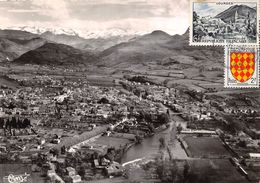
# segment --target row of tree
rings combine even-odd
[[[6,137],[6,131],[8,130],[10,134],[11,135],[15,136],[15,130],[17,129],[21,130],[19,129],[24,129],[32,127],[31,122],[28,118],[23,119],[23,120],[19,118],[13,117],[11,119],[9,118],[0,118],[0,129],[3,129],[4,130],[4,134]],[[33,133],[37,134],[36,133],[33,129],[31,129]]]

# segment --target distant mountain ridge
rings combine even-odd
[[[0,30],[0,62],[7,61],[11,61],[26,52],[37,48],[41,46],[47,42],[46,40],[41,38],[37,35],[27,32],[23,31],[11,30]]]
[[[193,47],[189,46],[189,32],[188,30],[182,35],[176,35],[172,36],[162,31],[155,31],[149,34],[144,35],[124,43],[119,44],[105,50],[100,54],[100,59],[98,64],[103,66],[119,68],[129,67],[135,64],[144,64],[148,63],[161,64],[164,60],[168,60],[171,58],[175,58],[181,62],[186,62],[187,59],[189,59],[189,63],[197,67],[204,66],[208,66],[221,63],[223,59],[223,49],[214,47]]]
[[[67,45],[48,41],[43,45],[35,49],[25,53],[18,58],[17,58],[12,62],[19,64],[33,64],[59,66],[74,66],[81,67],[94,65],[101,69],[109,68],[113,70],[126,70],[136,72],[143,72],[148,71],[153,67],[156,69],[165,69],[169,73],[175,70],[180,71],[190,70],[195,70],[197,71],[192,73],[198,73],[198,71],[203,69],[210,70],[213,68],[218,70],[222,68],[224,51],[222,47],[193,47],[189,46],[189,29],[182,35],[170,35],[160,30],[156,30],[146,35],[131,38],[127,41],[111,46],[101,52],[86,51]],[[93,42],[96,41],[96,45],[101,45],[108,39],[94,39]],[[81,46],[94,46],[91,44],[85,44],[85,38]],[[66,36],[68,40],[72,39],[76,36]],[[61,40],[64,41],[63,37]]]
[[[89,31],[76,30],[69,28],[61,28],[57,27],[53,28],[46,27],[48,28],[43,27],[29,26],[12,26],[14,27],[10,27],[7,29],[14,30],[19,30],[29,32],[31,33],[40,35],[45,33],[46,32],[50,32],[55,35],[60,35],[77,36],[86,39],[91,39],[104,38],[104,39],[112,37],[122,37],[132,35],[139,35],[146,34],[141,32],[136,32],[130,31],[126,29],[118,28],[112,28],[103,30]]]
[[[72,29],[60,28],[44,28],[33,26],[35,27],[25,26],[18,27],[11,27],[7,31],[26,32],[32,34],[47,40],[50,42],[54,42],[56,43],[69,45],[75,48],[88,51],[100,52],[110,47],[120,43],[129,41],[132,38],[137,37],[142,33],[135,32],[131,32],[123,29],[115,28],[106,30],[94,31],[77,31]]]
[[[52,42],[69,45],[75,48],[87,51],[99,52],[104,50],[110,47],[120,43],[123,42],[125,42],[134,37],[135,36],[114,36],[107,38],[96,38],[86,39],[77,35],[58,34],[54,34],[54,33],[47,31],[49,32],[45,32],[39,36],[41,36],[43,38]]]
[[[0,50],[0,62],[11,61],[28,51],[35,49],[41,46],[46,43],[52,43],[65,44],[81,50],[96,53],[100,52],[110,47],[120,43],[126,42],[135,36],[116,36],[108,38],[99,38],[87,39],[80,37],[76,34],[71,31],[71,34],[67,34],[69,31],[64,32],[64,35],[61,31],[57,31],[54,33],[62,33],[62,34],[55,34],[52,32],[48,31],[41,34],[35,34],[37,33],[41,33],[41,31],[45,31],[45,29],[41,30],[37,32],[31,31],[35,33],[27,32],[24,28],[21,30],[12,30],[8,29],[0,30],[0,39],[5,39],[1,42],[3,49]]]

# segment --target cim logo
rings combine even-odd
[[[24,173],[26,174],[13,175],[15,174],[9,174],[9,175],[4,177],[3,179],[3,183],[32,183],[32,181],[30,177],[30,174]]]

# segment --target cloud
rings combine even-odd
[[[32,10],[34,9],[9,9],[11,10],[6,10],[10,13],[32,13],[39,12],[42,11],[38,9]]]
[[[117,28],[126,29],[133,32],[150,32],[154,30],[162,30],[172,34],[180,33],[181,34],[185,32],[188,27],[189,21],[189,0],[29,0],[31,1],[17,2],[5,2],[3,11],[0,11],[0,17],[6,17],[9,21],[8,25],[13,24],[13,26],[22,26],[26,25],[30,26],[49,27],[60,27],[87,30],[103,30],[113,28]],[[7,24],[3,23],[7,20],[0,19],[1,26],[5,28]]]
[[[159,8],[164,10],[165,15],[170,16],[178,16],[183,15],[189,13],[189,0],[149,0],[149,1],[147,0],[147,3],[155,6]]]
[[[123,5],[136,4],[147,4],[148,1],[146,0],[69,0],[69,2],[74,3],[80,3],[93,4],[97,5],[98,4],[119,4]]]
[[[65,19],[70,18],[68,8],[69,8],[66,0],[32,0],[31,2],[33,7],[41,8],[41,10],[39,13],[39,14],[52,17],[53,18],[60,20],[64,20]]]

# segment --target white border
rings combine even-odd
[[[189,38],[189,45],[192,46],[224,46],[228,44],[236,45],[239,46],[243,45],[258,46],[259,44],[259,27],[260,13],[260,9],[259,4],[260,6],[260,0],[190,0],[190,19]],[[225,3],[229,2],[238,3],[248,3],[252,2],[257,4],[257,9],[256,7],[257,15],[257,23],[256,43],[229,43],[223,42],[225,43],[204,42],[193,42],[193,3],[218,3],[216,2],[221,2]]]
[[[259,50],[259,46],[250,46],[246,45],[242,46],[238,46],[229,45],[224,47],[225,52],[224,50],[225,56],[224,54],[225,59],[224,72],[224,88],[259,88],[259,78],[260,80],[259,73]],[[255,71],[256,83],[254,84],[247,84],[243,83],[229,84],[228,81],[228,73],[230,69],[230,58],[229,53],[230,49],[235,49],[233,48],[237,48],[242,50],[248,48],[254,49],[256,53],[255,56],[256,56],[255,61]]]

